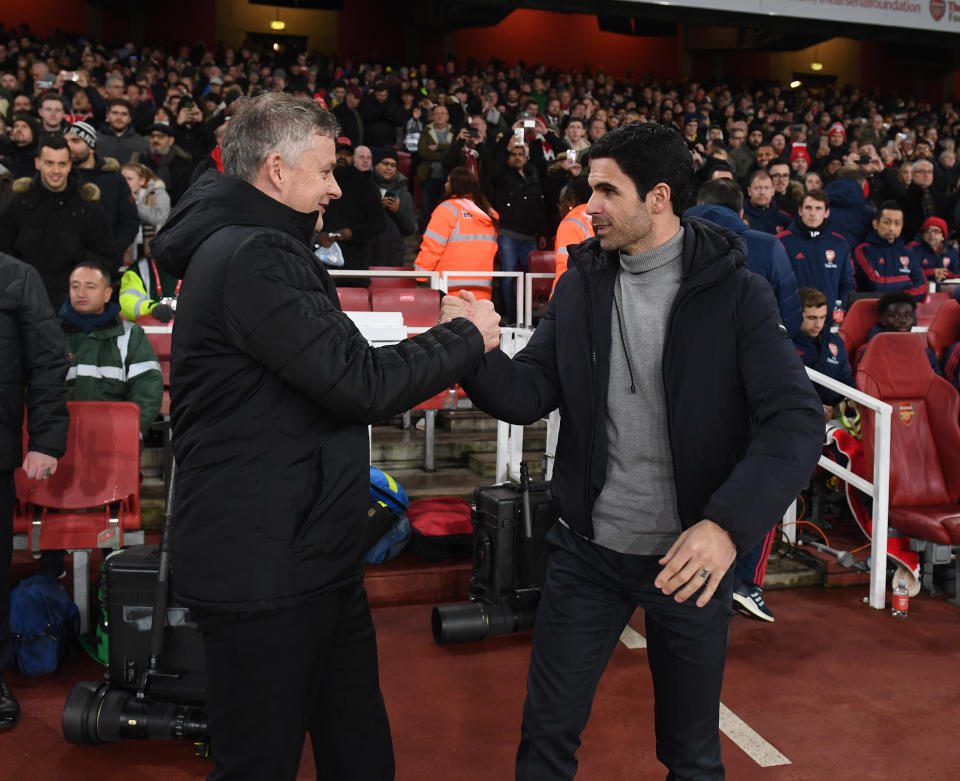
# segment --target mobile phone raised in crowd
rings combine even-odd
[[[384,194],[383,198],[398,199],[400,194],[398,190],[387,190]]]
[[[576,151],[572,149],[568,149],[566,152],[566,157],[569,162],[574,163],[577,161],[577,155]]]
[[[479,138],[479,130],[475,127],[470,127],[468,133],[469,131],[469,136],[472,138]]]
[[[524,132],[525,132],[523,128],[514,128],[514,137],[518,143],[524,143]]]
[[[535,120],[529,119],[525,119],[523,122],[523,128],[535,128],[536,124]]]

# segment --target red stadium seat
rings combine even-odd
[[[439,314],[440,302],[442,295],[438,290],[423,288],[387,288],[370,291],[372,306],[372,311],[400,311],[404,317],[404,324],[408,327],[431,327],[436,325]]]
[[[933,350],[939,360],[942,356],[944,350],[952,344],[960,340],[960,303],[950,299],[940,307],[929,326],[927,337],[928,346]]]
[[[371,306],[370,303],[369,293],[366,288],[338,287],[337,292],[341,307],[343,311],[370,311]]]
[[[866,340],[867,335],[878,321],[877,298],[863,298],[855,301],[847,310],[839,331],[839,335],[843,340],[848,355],[853,362],[857,350]]]
[[[554,280],[550,278],[534,278],[532,282],[532,306],[537,317],[542,315],[551,294]],[[556,256],[554,251],[532,251],[528,257],[528,270],[532,273],[545,273],[556,274]]]
[[[403,150],[398,150],[397,155],[398,171],[406,177],[409,182],[410,177],[410,173],[412,156],[410,152]]]
[[[147,338],[157,355],[161,368],[165,388],[170,388],[170,375],[171,353],[173,321],[163,323],[152,316],[146,315],[137,319],[136,323],[145,329]]]
[[[412,276],[406,276],[402,277],[371,277],[369,287],[371,291],[376,289],[391,288],[413,288],[417,287],[417,278]],[[414,267],[375,266],[371,266],[370,271],[414,271]]]
[[[916,316],[917,326],[929,327],[938,311],[950,298],[949,293],[932,293],[927,296],[926,301],[919,303],[917,307]]]
[[[22,468],[14,472],[17,499],[14,520],[14,534],[27,538],[24,546],[35,552],[46,550],[74,550],[74,600],[80,609],[82,629],[86,627],[89,619],[87,560],[89,551],[96,548],[119,548],[125,545],[142,543],[140,504],[140,412],[133,402],[68,402],[70,422],[66,451],[52,477],[44,480],[29,480]]]
[[[960,530],[960,404],[960,395],[946,380],[934,374],[926,355],[926,339],[924,334],[883,333],[875,336],[856,373],[856,386],[866,393],[889,403],[893,408],[891,429],[889,524],[906,535],[942,545],[960,544],[960,536],[951,533],[951,529]],[[875,415],[864,409],[863,420],[863,437],[866,475],[872,475],[875,432]]]

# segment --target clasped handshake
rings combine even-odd
[[[483,336],[485,352],[489,352],[499,346],[500,340],[500,317],[489,300],[477,300],[473,293],[465,290],[460,290],[458,296],[446,295],[442,298],[438,324],[443,324],[449,322],[458,317],[463,317],[469,320],[476,326]]]

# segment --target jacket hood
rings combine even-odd
[[[32,196],[32,201],[38,201],[46,192],[53,196],[58,194],[47,190],[42,185],[39,172],[31,177],[23,177],[14,181],[12,185],[13,191],[18,194]],[[73,192],[78,191],[82,199],[89,202],[99,201],[101,193],[100,188],[92,182],[81,184],[78,173],[71,172],[66,189],[62,194],[68,198]]]
[[[287,233],[306,244],[310,243],[318,216],[318,212],[304,213],[296,211],[263,193],[248,183],[230,174],[221,174],[215,170],[208,170],[186,192],[153,242],[153,251],[161,269],[178,278],[183,278],[192,256],[201,243],[218,230],[228,226],[259,226]]]
[[[728,229],[696,217],[689,218],[685,217],[680,221],[684,231],[683,263],[683,281],[687,280],[696,275],[704,274],[703,281],[709,281],[736,267],[745,265],[747,250],[745,239]],[[570,256],[571,262],[581,267],[585,271],[615,268],[619,265],[619,253],[615,251],[602,251],[599,237],[592,237],[574,248]]]
[[[878,246],[882,248],[902,248],[905,246],[905,242],[902,236],[898,237],[893,243],[889,242],[879,236],[876,230],[871,230],[866,236],[864,240],[865,243]]]
[[[684,217],[692,217],[707,221],[740,235],[749,228],[733,210],[725,206],[711,205],[699,205],[687,209],[684,213]]]
[[[829,197],[831,202],[831,206],[851,207],[864,204],[866,199],[861,186],[856,180],[850,179],[840,179],[828,184],[824,190]]]

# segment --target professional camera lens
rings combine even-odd
[[[528,630],[533,627],[536,613],[536,603],[509,604],[501,605],[473,601],[469,602],[435,606],[432,611],[431,626],[435,642],[439,645],[451,643],[481,640],[486,637]]]
[[[204,740],[208,736],[205,712],[201,707],[151,701],[147,699],[140,699],[126,691],[114,688],[108,683],[97,684],[82,681],[71,692],[65,705],[62,720],[63,735],[68,742],[79,744],[97,744],[128,739],[161,739]]]

